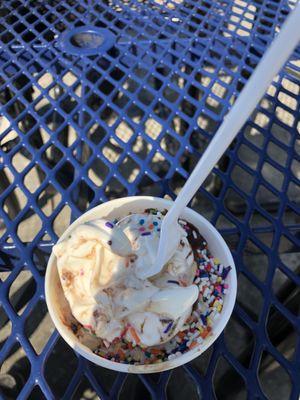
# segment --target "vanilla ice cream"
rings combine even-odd
[[[67,239],[54,246],[53,251],[57,258],[58,271],[65,296],[69,303],[73,315],[84,328],[104,341],[108,345],[112,342],[121,338],[144,347],[157,345],[167,341],[182,329],[192,311],[192,307],[198,298],[198,287],[193,284],[196,268],[192,249],[187,239],[186,231],[179,226],[181,239],[176,252],[160,273],[147,279],[142,279],[143,271],[150,268],[154,263],[158,247],[162,214],[159,212],[128,215],[115,224],[102,219],[94,220],[76,227]]]

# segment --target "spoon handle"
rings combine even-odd
[[[165,222],[177,220],[184,208],[189,202],[233,140],[249,117],[275,77],[288,59],[300,40],[300,1],[288,17],[281,30],[264,55],[236,101],[234,105],[224,119],[222,123],[188,179],[177,197],[172,207],[166,215]]]

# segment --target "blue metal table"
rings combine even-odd
[[[2,0],[0,7],[0,327],[0,362],[2,366],[18,352],[23,356],[9,371],[1,371],[5,376],[14,375],[19,384],[13,398],[27,399],[80,398],[83,389],[93,391],[102,399],[128,398],[179,399],[188,396],[193,399],[266,399],[298,399],[300,392],[299,252],[300,226],[299,208],[300,146],[299,102],[300,86],[299,50],[295,53],[271,86],[257,109],[192,202],[192,206],[213,222],[230,245],[239,271],[239,289],[237,303],[230,324],[212,348],[194,362],[173,371],[151,376],[128,376],[95,367],[72,352],[53,330],[41,332],[37,346],[32,336],[47,315],[44,299],[44,273],[51,248],[65,227],[87,209],[115,197],[139,194],[175,196],[294,4],[285,0],[102,0]],[[0,398],[9,398],[4,389],[0,387]],[[25,291],[16,290],[18,279]]]

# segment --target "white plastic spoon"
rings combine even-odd
[[[190,201],[198,189],[231,143],[251,114],[274,78],[288,59],[300,40],[300,1],[291,13],[290,13],[280,32],[274,40],[254,71],[229,113],[226,115],[222,124],[219,128],[187,181],[183,187],[163,221],[161,231],[159,246],[156,261],[150,269],[146,270],[144,278],[152,276],[158,273],[173,255],[178,245],[180,238],[178,226],[178,220],[183,210]]]

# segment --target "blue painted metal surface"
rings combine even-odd
[[[60,359],[57,332],[52,333],[39,351],[35,351],[27,326],[34,309],[44,301],[43,277],[47,258],[61,228],[90,207],[114,197],[143,193],[175,196],[174,190],[183,182],[256,65],[293,5],[285,0],[223,1],[165,0],[122,1],[62,0],[34,1],[3,0],[0,5],[0,156],[1,160],[0,209],[1,228],[0,249],[0,280],[1,327],[8,323],[5,314],[12,323],[11,334],[1,342],[0,364],[11,355],[16,344],[20,345],[31,368],[19,393],[19,399],[32,398],[34,391],[40,389],[39,398],[73,398],[80,382],[85,378],[101,399],[117,398],[131,378],[116,372],[114,382],[106,388],[105,370],[95,369],[83,359],[72,356],[76,366],[68,380],[53,371],[49,374],[50,359]],[[249,399],[267,399],[262,375],[271,359],[276,361],[285,372],[287,384],[286,398],[298,399],[300,391],[300,347],[297,335],[293,354],[288,356],[275,344],[274,332],[282,329],[272,322],[278,313],[287,320],[293,331],[299,334],[299,319],[289,298],[283,298],[274,283],[278,273],[290,283],[289,290],[293,293],[300,285],[299,272],[292,261],[299,250],[299,165],[300,160],[299,123],[299,52],[296,51],[287,66],[273,83],[265,97],[198,195],[200,211],[222,230],[224,238],[230,243],[239,271],[239,295],[233,318],[240,333],[248,331],[249,347],[244,358],[230,346],[230,337],[236,332],[230,326],[216,343],[203,371],[198,360],[180,369],[184,384],[192,383],[195,398],[225,398],[215,384],[220,360],[225,360]],[[20,311],[9,293],[18,275],[28,270],[34,289],[24,310]],[[148,376],[137,377],[145,392],[156,399],[164,399],[175,373],[165,372],[156,380]],[[261,257],[264,276],[245,260],[245,255]],[[64,379],[64,389],[58,393],[56,387]],[[253,298],[244,295],[254,290],[258,294]]]

